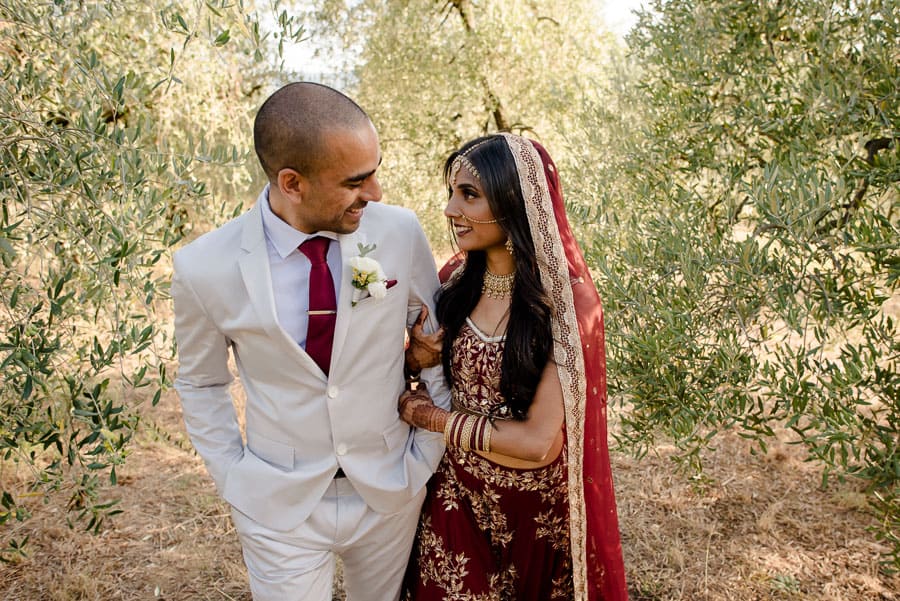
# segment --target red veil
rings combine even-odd
[[[567,219],[557,170],[547,151],[539,143],[514,135],[502,133],[514,157],[545,291],[551,296],[553,308],[554,357],[557,363],[565,401],[571,544],[575,599],[579,601],[621,601],[628,599],[607,440],[607,390],[604,323],[601,301]],[[459,264],[459,258],[454,258],[440,271],[443,282]]]

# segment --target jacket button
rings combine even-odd
[[[347,452],[347,446],[342,443],[337,446],[336,451],[337,455],[342,456],[344,456]]]
[[[333,399],[337,397],[339,392],[339,388],[336,386],[330,386],[327,390],[327,394],[328,398]]]

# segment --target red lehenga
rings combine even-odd
[[[429,486],[403,594],[406,601],[503,601],[526,600],[620,601],[628,599],[607,443],[605,343],[601,302],[567,220],[555,165],[542,146],[524,138],[502,133],[515,159],[544,287],[553,304],[554,358],[558,366],[565,404],[565,449],[558,459],[546,467],[530,470],[507,468],[460,449],[449,448]],[[453,343],[454,409],[487,414],[499,404],[499,380],[502,340],[488,339],[469,322]],[[442,270],[442,280],[455,268],[452,262]]]
[[[497,601],[501,600],[566,601],[572,598],[572,569],[569,551],[567,484],[565,452],[546,467],[525,470],[505,467],[459,448],[449,448],[429,485],[407,583],[407,598],[416,600]],[[452,369],[454,373],[453,405],[455,410],[491,415],[502,405],[499,385],[503,338],[488,338],[468,322],[453,343]]]

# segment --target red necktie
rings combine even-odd
[[[336,319],[336,297],[332,275],[326,260],[330,239],[316,235],[299,246],[299,250],[309,258],[312,263],[309,280],[309,298],[308,325],[306,341],[306,351],[320,367],[324,373],[328,376]]]

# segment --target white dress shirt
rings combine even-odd
[[[268,256],[277,316],[279,324],[301,347],[305,348],[308,320],[309,297],[308,291],[311,262],[298,248],[306,240],[315,236],[324,236],[336,242],[337,234],[325,231],[307,234],[296,229],[274,214],[269,204],[267,187],[262,209],[262,220],[267,243]],[[339,298],[342,272],[340,244],[332,243],[328,247],[327,260],[335,286],[335,297]]]

